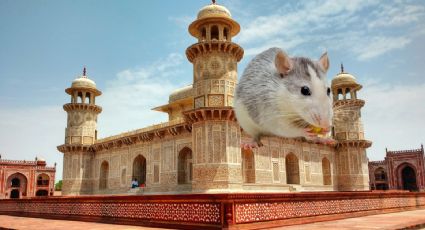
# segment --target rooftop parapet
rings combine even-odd
[[[405,150],[389,151],[390,150],[386,149],[386,153],[391,155],[392,154],[398,154],[415,153],[419,153],[424,154],[424,149],[422,144],[421,143],[421,148],[417,149]]]

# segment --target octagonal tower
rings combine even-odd
[[[72,83],[71,87],[64,91],[71,96],[71,103],[65,104],[63,107],[68,116],[67,121],[67,126],[65,132],[65,143],[57,148],[64,154],[64,169],[62,194],[66,195],[73,194],[73,195],[86,194],[91,192],[92,183],[91,172],[91,166],[93,159],[93,154],[90,148],[97,138],[97,115],[102,112],[102,107],[95,105],[95,98],[102,93],[96,88],[96,84],[86,76],[86,70],[84,67],[83,75],[75,79]]]
[[[237,63],[243,58],[243,49],[238,45],[232,42],[232,38],[239,33],[240,27],[238,23],[232,19],[229,10],[213,1],[213,3],[202,8],[199,12],[196,19],[189,27],[189,33],[199,41],[187,48],[186,53],[188,59],[193,65],[193,109],[184,113],[186,121],[191,124],[194,155],[193,160],[193,170],[192,191],[197,192],[216,191],[223,192],[242,188],[242,182],[240,141],[241,135],[240,127],[236,120],[232,107],[237,78]]]
[[[357,93],[362,87],[356,80],[354,76],[345,72],[341,63],[341,72],[334,77],[331,87],[334,100],[333,108],[334,112],[332,135],[338,143],[336,147],[336,159],[338,179],[338,191],[344,191],[369,190],[369,182],[368,165],[366,153],[366,148],[371,147],[371,142],[365,139],[363,125],[361,121],[361,109],[364,105],[365,101],[357,98]]]
[[[237,77],[237,64],[243,57],[243,49],[237,44],[232,42],[232,37],[238,34],[240,30],[239,24],[231,18],[229,10],[213,1],[213,3],[202,8],[199,12],[196,19],[189,27],[189,31],[191,35],[198,39],[198,42],[187,48],[186,53],[187,58],[193,65],[193,84],[194,108],[225,106],[232,106]]]

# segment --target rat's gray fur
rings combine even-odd
[[[305,85],[311,85],[312,77],[317,77],[326,84],[325,76],[327,74],[318,61],[313,61],[308,58],[302,57],[292,57],[292,67],[290,71],[282,77],[275,67],[275,62],[276,54],[282,49],[276,48],[270,48],[256,56],[248,65],[244,71],[236,89],[235,102],[235,109],[238,120],[240,120],[241,115],[240,109],[237,105],[242,105],[254,123],[261,128],[268,120],[267,116],[272,112],[274,117],[280,114],[281,118],[287,115],[287,119],[300,120],[300,116],[291,111],[295,111],[291,107],[296,104],[294,101],[301,100],[306,100],[300,93],[300,88]],[[265,130],[259,131],[257,126],[256,131],[249,133],[254,139],[258,141],[262,135],[274,134]],[[277,107],[277,100],[290,101],[284,105],[288,108],[283,111]],[[276,98],[283,94],[287,98]],[[242,123],[240,121],[242,128],[246,129]],[[313,71],[315,72],[314,76],[310,76]],[[288,137],[294,136],[289,133]],[[324,86],[324,91],[326,91],[326,86]],[[287,93],[282,93],[282,91],[287,91]],[[288,110],[289,113],[285,114]]]

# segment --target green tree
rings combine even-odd
[[[57,191],[61,191],[62,189],[62,180],[58,181],[55,185],[55,190]]]

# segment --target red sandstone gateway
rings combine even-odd
[[[384,161],[373,161],[369,162],[370,186],[371,190],[377,190],[400,189],[412,191],[425,191],[425,172],[424,149],[422,144],[420,149],[396,151],[388,151],[386,148],[386,156]]]
[[[54,187],[56,167],[48,167],[43,159],[36,159],[35,161],[15,160],[5,160],[0,158],[0,199],[38,197],[53,196],[54,191]]]

